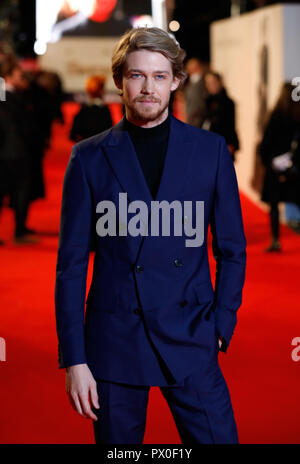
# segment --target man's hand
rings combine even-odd
[[[97,420],[97,416],[92,411],[90,401],[95,408],[100,408],[98,400],[97,385],[95,380],[87,364],[78,364],[66,368],[66,391],[72,406],[79,414],[88,419]]]
[[[218,340],[219,344],[219,348],[223,347],[222,346],[223,341],[222,340],[219,336]]]

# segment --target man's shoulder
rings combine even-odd
[[[195,140],[200,142],[198,143],[213,145],[217,146],[224,141],[224,137],[220,135],[204,129],[196,127],[192,125],[182,121],[174,117],[175,118],[177,127],[185,131],[190,138]]]
[[[90,152],[100,148],[110,137],[111,133],[113,127],[110,128],[100,133],[93,136],[87,138],[73,145],[73,150],[77,152],[84,153]]]

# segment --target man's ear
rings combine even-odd
[[[181,81],[179,77],[175,76],[173,79],[173,81],[171,87],[171,91],[175,91],[179,86]]]

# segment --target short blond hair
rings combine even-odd
[[[180,46],[178,42],[170,35],[162,29],[155,27],[141,27],[131,29],[123,35],[115,47],[112,56],[112,71],[114,80],[116,84],[121,84],[124,64],[129,53],[139,50],[146,50],[161,53],[171,62],[174,77],[180,78],[181,84],[187,78],[184,69],[183,61],[186,55],[185,51]]]

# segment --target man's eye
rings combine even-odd
[[[142,75],[139,73],[133,73],[133,75],[132,73],[130,77],[134,78],[138,78]]]
[[[158,80],[161,80],[165,78],[165,76],[163,75],[156,75],[156,78],[158,78]]]

